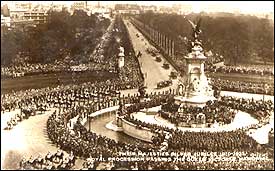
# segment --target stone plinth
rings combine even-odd
[[[186,71],[184,76],[180,78],[180,80],[178,88],[178,96],[174,98],[177,104],[181,104],[201,107],[205,106],[206,102],[210,100],[214,100],[213,92],[212,88],[209,84],[209,82],[204,72],[204,65],[206,59],[208,59],[204,56],[203,49],[200,42],[196,38],[192,45],[193,46],[192,51],[188,55],[184,57],[186,61],[186,67],[185,71]]]
[[[203,107],[205,106],[207,101],[211,100],[215,100],[216,99],[212,96],[206,96],[201,95],[199,96],[195,96],[187,97],[181,96],[177,96],[173,99],[175,99],[175,103],[179,105],[182,104],[189,106],[194,106]]]

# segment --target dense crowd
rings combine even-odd
[[[132,82],[136,83],[136,87],[137,87],[143,83],[144,79],[144,77],[141,71],[140,66],[138,59],[139,53],[135,52],[128,30],[122,18],[117,18],[117,25],[116,25],[118,29],[117,35],[120,37],[120,43],[121,45],[124,49],[124,56],[125,54],[124,61],[124,65],[123,67],[119,69],[119,75],[120,81],[127,83],[131,83]]]
[[[256,149],[258,144],[253,138],[248,136],[244,131],[240,130],[232,131],[228,132],[224,131],[212,133],[210,132],[189,132],[187,131],[183,132],[179,130],[175,130],[177,131],[172,132],[172,138],[168,141],[169,148],[174,149],[180,149],[184,151],[189,151],[187,150],[195,149],[199,151],[216,151],[239,150],[243,150]]]
[[[162,111],[160,112],[161,116],[168,120],[177,125],[182,122],[186,122],[195,123],[198,114],[202,113],[205,115],[205,119],[206,123],[215,123],[216,120],[219,123],[227,124],[231,123],[235,116],[237,110],[243,111],[248,113],[260,121],[265,120],[270,117],[271,113],[274,109],[272,101],[268,100],[269,101],[258,100],[258,101],[251,99],[236,98],[229,96],[221,96],[220,100],[208,101],[207,103],[203,108],[195,107],[189,106],[191,107],[181,106],[177,105],[172,102],[162,105]]]
[[[169,132],[172,136],[168,141],[168,150],[184,151],[203,150],[207,151],[242,150],[257,149],[257,144],[253,139],[246,135],[240,130],[236,131],[216,133],[200,132],[199,133],[183,132],[152,124],[148,124],[135,119],[131,117],[131,113],[136,112],[144,108],[149,108],[163,104],[171,104],[173,101],[173,96],[169,92],[161,94],[149,94],[145,95],[151,100],[140,103],[137,95],[122,98],[122,104],[131,104],[121,110],[123,118],[133,123],[138,127],[143,128],[147,128],[154,132],[157,136],[153,139],[154,144],[128,144],[121,142],[117,142],[106,137],[90,132],[81,124],[81,120],[86,117],[90,113],[109,106],[117,105],[119,101],[107,103],[110,98],[116,96],[116,92],[111,89],[106,83],[86,83],[88,84],[69,86],[62,86],[57,88],[40,90],[32,90],[25,92],[20,92],[15,100],[10,96],[6,95],[3,101],[12,100],[16,102],[14,107],[23,106],[38,106],[41,104],[51,106],[59,106],[66,109],[62,113],[54,112],[50,117],[47,123],[48,137],[62,149],[81,157],[88,158],[101,156],[105,157],[112,156],[117,156],[118,152],[133,151],[158,151],[164,139],[166,133]],[[211,113],[211,109],[216,108],[216,106],[228,106],[231,108],[257,114],[260,110],[261,117],[266,117],[265,111],[273,110],[272,102],[268,101],[258,101],[234,98],[232,97],[221,97],[220,101],[209,102],[204,110]],[[80,105],[79,100],[86,97],[90,97],[90,101],[98,101],[100,103],[91,103],[91,105],[85,106]],[[129,168],[133,168],[132,162],[126,162],[124,166],[119,162],[114,162],[113,168],[119,168],[123,167]],[[69,168],[64,162],[61,167],[60,164],[45,164],[45,168]],[[67,123],[76,116],[80,116],[77,121],[73,126],[73,131],[67,127]],[[208,167],[208,165],[203,165],[199,164],[190,166],[179,164],[175,167],[182,168]],[[152,164],[148,165],[153,169],[162,168],[166,168],[167,162],[163,162],[166,166]],[[251,165],[241,163],[235,166],[239,168],[254,167]],[[90,162],[84,167],[96,168],[99,164]],[[147,166],[141,163],[137,163],[136,167],[140,169]],[[72,105],[65,106],[66,102],[72,101]],[[97,100],[98,94],[101,94],[101,100]],[[172,108],[168,110],[176,111],[177,108]],[[221,107],[221,111],[226,110],[226,108]],[[262,168],[263,164],[256,167]],[[22,101],[18,100],[25,96]],[[196,112],[196,109],[192,109],[192,111]],[[222,167],[220,164],[217,168]]]
[[[45,74],[55,74],[65,72],[77,73],[89,71],[90,72],[110,72],[114,73],[117,72],[114,67],[111,67],[106,65],[94,63],[84,64],[33,64],[29,64],[25,64],[21,66],[3,67],[1,69],[1,76],[4,78],[13,78],[27,76]]]
[[[263,148],[258,145],[255,140],[245,134],[244,131],[240,130],[228,132],[213,133],[205,132],[199,132],[195,133],[191,132],[183,132],[151,124],[147,124],[134,119],[130,117],[129,113],[140,110],[144,107],[151,107],[167,101],[164,95],[160,95],[153,99],[150,105],[146,105],[146,102],[137,103],[123,109],[125,119],[139,126],[148,128],[156,133],[163,135],[163,133],[169,131],[172,136],[168,141],[168,150],[185,152],[192,151],[246,151],[250,152],[253,151],[261,151]],[[87,158],[96,158],[99,156],[106,158],[111,156],[114,157],[118,156],[119,152],[131,151],[138,152],[143,152],[158,151],[160,142],[147,145],[149,146],[136,144],[128,144],[121,142],[117,142],[104,136],[98,135],[92,132],[88,132],[84,126],[81,123],[79,119],[74,126],[73,131],[70,131],[66,126],[67,117],[72,118],[83,112],[79,111],[77,112],[72,112],[59,114],[55,113],[51,115],[47,123],[47,128],[50,139],[55,143],[59,144],[60,148],[66,151],[73,151],[77,156],[81,156]],[[130,162],[114,162],[112,168],[131,168],[135,167],[139,169],[149,166],[153,169],[162,168],[168,168],[173,167],[194,169],[197,168],[210,166],[214,163],[202,164],[195,164],[190,166],[186,165],[182,162],[177,165],[174,164],[167,167],[168,162],[164,162],[158,166],[155,162],[148,165],[141,163],[134,164]],[[231,163],[237,168],[251,168],[255,166],[250,165],[243,161]],[[87,161],[84,168],[90,167],[95,168],[99,165],[90,161],[90,162]],[[258,168],[270,167],[269,165],[263,166],[270,163],[266,161],[261,161],[257,167]],[[216,168],[221,168],[226,167],[221,165],[216,165]]]
[[[42,104],[46,102],[53,102],[61,105],[67,103],[71,103],[72,100],[81,98],[85,99],[85,98],[94,96],[98,92],[102,92],[111,96],[118,96],[118,90],[121,90],[129,88],[133,88],[136,84],[132,82],[132,84],[124,83],[118,80],[114,79],[104,81],[100,82],[88,82],[78,85],[68,84],[70,85],[60,85],[54,88],[50,87],[39,89],[31,89],[24,91],[19,91],[11,93],[1,95],[1,112],[10,111],[16,108],[22,108],[25,106],[36,106]]]
[[[219,102],[220,105],[229,106],[234,109],[246,112],[250,114],[257,119],[261,121],[271,116],[271,111],[274,111],[274,106],[272,101],[270,100],[262,101],[264,100],[259,100],[249,99],[239,98],[228,96],[221,96],[221,100]]]
[[[70,68],[65,65],[61,63],[55,64],[32,64],[24,63],[24,64],[16,66],[6,67],[1,67],[1,76],[6,77],[17,77],[29,75],[43,74],[50,73],[54,73],[64,71],[68,71]]]
[[[206,52],[205,55],[207,58],[206,63],[205,61],[206,67],[205,67],[207,71],[207,68],[211,68],[215,66],[215,64],[219,63],[224,62],[224,58],[223,56],[216,53],[212,53],[212,51],[208,51],[210,52]]]
[[[225,91],[243,92],[248,93],[261,94],[265,94],[274,96],[274,85],[272,84],[270,84],[256,83],[237,81],[228,80],[218,79],[211,79],[211,83],[210,84],[218,89]]]
[[[222,73],[227,74],[231,73],[246,74],[252,75],[267,76],[274,76],[274,69],[270,68],[263,68],[259,69],[258,67],[254,67],[236,66],[209,66],[208,68],[207,66],[207,71],[217,73]]]
[[[196,142],[192,146],[192,141],[173,139],[170,141],[172,146],[178,143],[187,143],[181,146],[192,149],[191,148],[197,145],[201,146],[195,149],[215,150],[232,149],[238,148],[237,149],[243,148],[244,149],[248,149],[252,147],[256,147],[257,144],[255,140],[245,134],[245,132],[240,130],[225,133],[223,132],[218,135],[218,137],[216,133],[210,133],[204,132],[198,133],[198,136],[192,134],[192,131],[190,134],[181,132],[177,130],[176,131],[166,128],[162,128],[163,131],[167,131],[175,134],[176,136],[171,137],[183,137],[191,139],[190,135],[196,138]],[[234,117],[235,113],[228,110],[228,117],[224,114],[227,108],[231,108],[237,110],[241,110],[246,112],[251,113],[255,116],[258,116],[259,121],[271,114],[266,111],[273,109],[271,101],[264,102],[262,101],[252,101],[243,99],[241,100],[236,98],[228,97],[222,97],[220,101],[208,102],[207,106],[203,108],[187,108],[184,110],[191,110],[188,112],[200,113],[204,111],[207,121],[212,120],[219,117],[219,121],[223,121],[226,123],[230,123]],[[169,101],[168,105],[164,107],[167,110],[171,110],[171,108],[169,109],[171,105],[172,99],[167,98],[157,97],[154,101],[158,101],[161,103],[152,103],[147,106],[143,103],[134,104],[126,108],[124,120],[125,119],[141,127],[147,127],[153,131],[159,129],[159,126],[147,123],[137,120],[130,116],[131,113],[136,112],[146,106],[148,108],[151,107],[160,105]],[[206,139],[208,136],[210,141],[203,145],[203,139]],[[222,106],[217,111],[216,107],[218,106]],[[219,141],[214,138],[222,139]],[[231,138],[233,137],[237,137],[237,139]],[[208,145],[212,143],[213,146]],[[199,144],[198,141],[202,141]],[[176,111],[177,110],[173,109],[172,110]],[[211,112],[213,110],[214,114]],[[219,145],[215,144],[218,143]],[[211,149],[204,149],[209,148]],[[182,112],[185,113],[185,111]]]
[[[198,120],[202,119],[196,117],[202,113],[205,117],[205,122],[211,124],[215,123],[215,122],[224,124],[228,124],[232,122],[235,116],[236,112],[236,111],[232,110],[229,106],[222,106],[218,100],[214,100],[216,101],[209,101],[203,108],[190,106],[191,107],[184,106],[180,107],[180,106],[173,103],[169,103],[162,105],[162,110],[160,114],[163,118],[167,119],[172,123],[178,125],[181,123],[199,123]],[[199,122],[202,123],[204,122]]]
[[[49,137],[53,142],[59,144],[60,148],[66,151],[72,151],[78,156],[87,158],[90,157],[94,157],[102,156],[104,157],[117,155],[119,151],[134,151],[140,149],[146,149],[150,151],[154,149],[153,145],[149,144],[147,148],[143,145],[135,144],[126,144],[121,142],[117,142],[104,136],[98,135],[92,132],[88,132],[86,128],[80,123],[81,118],[74,124],[73,131],[69,130],[66,126],[65,120],[71,119],[80,113],[76,112],[72,113],[61,114],[53,113],[48,120],[47,124],[47,128]],[[65,116],[68,119],[64,119]]]

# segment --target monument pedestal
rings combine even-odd
[[[189,53],[183,58],[186,60],[186,64],[185,75],[181,77],[178,88],[178,94],[175,98],[176,103],[180,105],[194,106],[201,107],[205,106],[206,102],[210,100],[214,100],[213,92],[212,88],[209,84],[209,81],[206,76],[204,72],[204,67],[206,59],[207,59],[204,54],[201,42],[198,39],[198,35],[194,36],[194,40],[191,44],[192,47]]]
[[[179,105],[183,104],[187,106],[191,106],[204,107],[205,106],[207,101],[211,100],[215,100],[216,99],[212,96],[209,96],[202,95],[198,96],[187,97],[181,96],[177,96],[173,99],[175,99],[175,103],[178,105]]]

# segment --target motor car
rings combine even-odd
[[[172,71],[171,70],[170,77],[170,78],[175,79],[176,79],[178,74],[176,73],[178,72]]]
[[[163,60],[158,56],[157,55],[156,60],[157,62],[161,62]]]
[[[172,84],[172,80],[164,80],[166,81],[162,81],[158,83],[157,84],[157,89],[159,89],[173,85]]]
[[[164,69],[169,69],[170,67],[168,63],[164,63],[163,66]]]

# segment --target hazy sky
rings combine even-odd
[[[207,10],[208,7],[211,7],[212,10],[221,11],[225,11],[229,12],[240,11],[240,12],[249,14],[250,13],[266,13],[273,12],[274,14],[274,1],[100,1],[100,4],[104,5],[111,4],[128,4],[149,5],[155,5],[166,6],[170,6],[174,4],[188,4],[192,5],[192,8],[194,12],[199,12]],[[45,3],[49,4],[53,2],[55,4],[63,4],[70,5],[75,2],[73,1],[20,1],[23,2],[41,3]],[[97,4],[98,1],[88,1],[88,4]],[[7,1],[1,1],[1,5],[3,3],[7,3]],[[9,3],[15,1],[9,1]]]

